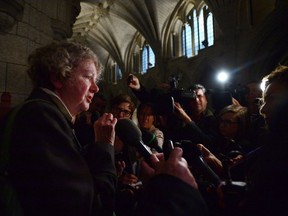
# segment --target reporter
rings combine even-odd
[[[288,150],[288,138],[287,134],[288,128],[288,76],[288,67],[283,65],[277,67],[269,74],[262,79],[265,84],[265,88],[263,92],[262,101],[262,105],[260,108],[260,112],[263,116],[269,128],[269,135],[263,141],[263,146],[257,156],[257,160],[253,170],[250,181],[251,181],[250,189],[244,207],[244,212],[243,214],[251,216],[256,215],[284,215],[288,210],[288,198],[287,200],[288,189],[287,185],[288,179],[288,174],[287,170],[288,164],[287,156]]]
[[[128,86],[136,97],[141,103],[152,102],[159,102],[158,99],[159,99],[159,95],[171,92],[171,89],[169,84],[163,83],[159,84],[158,86],[153,88],[149,91],[147,90],[143,84],[139,81],[138,77],[130,73],[127,79],[127,84]]]

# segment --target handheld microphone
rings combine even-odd
[[[115,129],[116,135],[120,138],[122,142],[128,145],[134,146],[145,160],[145,161],[151,165],[150,160],[150,158],[152,154],[151,150],[145,145],[142,139],[142,135],[141,131],[137,125],[130,119],[119,119],[116,124]]]
[[[157,140],[156,135],[146,129],[142,128],[140,129],[142,134],[142,139],[146,146],[147,145],[149,147],[154,149],[159,153],[163,152],[162,148],[158,145],[158,141]]]
[[[210,167],[205,161],[203,157],[201,152],[194,143],[189,140],[184,140],[182,141],[181,142],[181,146],[183,150],[183,156],[186,160],[189,166],[190,165],[196,165],[199,169],[202,174],[208,179],[209,179],[212,184],[216,187],[217,187],[221,184],[222,180],[220,178]]]
[[[172,141],[173,140],[165,139],[163,143],[163,147],[164,159],[167,160],[168,160],[169,157],[171,152],[174,148],[174,145]]]

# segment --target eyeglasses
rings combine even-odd
[[[124,117],[131,117],[132,113],[128,110],[123,109],[118,107],[114,107],[113,110],[115,114],[120,115],[122,112],[124,115]]]
[[[223,124],[229,126],[234,124],[238,124],[241,122],[237,121],[234,121],[222,119],[219,119],[219,124]]]

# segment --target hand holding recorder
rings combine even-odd
[[[177,148],[172,149],[167,160],[164,160],[164,156],[163,153],[156,154],[152,154],[152,153],[142,140],[142,134],[140,130],[137,126],[132,120],[128,119],[119,119],[117,123],[115,128],[116,134],[123,142],[136,147],[139,152],[143,157],[145,161],[143,161],[142,166],[142,171],[146,174],[146,180],[148,176],[151,177],[155,175],[161,174],[165,174],[173,176],[180,179],[193,187],[197,189],[197,184],[195,179],[193,175],[190,171],[188,167],[187,161],[182,157],[183,151],[181,148]]]

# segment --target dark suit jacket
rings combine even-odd
[[[30,216],[59,216],[79,216],[102,215],[112,215],[113,211],[113,201],[115,193],[116,177],[113,146],[105,143],[91,143],[84,151],[78,142],[73,129],[73,125],[47,93],[39,89],[33,91],[29,99],[41,99],[39,100],[27,103],[19,110],[13,125],[10,176],[18,194],[25,215]]]
[[[141,198],[137,207],[135,216],[193,216],[191,215],[200,216],[208,216],[209,214],[206,204],[199,191],[195,189],[191,186],[179,179],[173,176],[161,174],[154,177],[149,184],[145,190]]]

